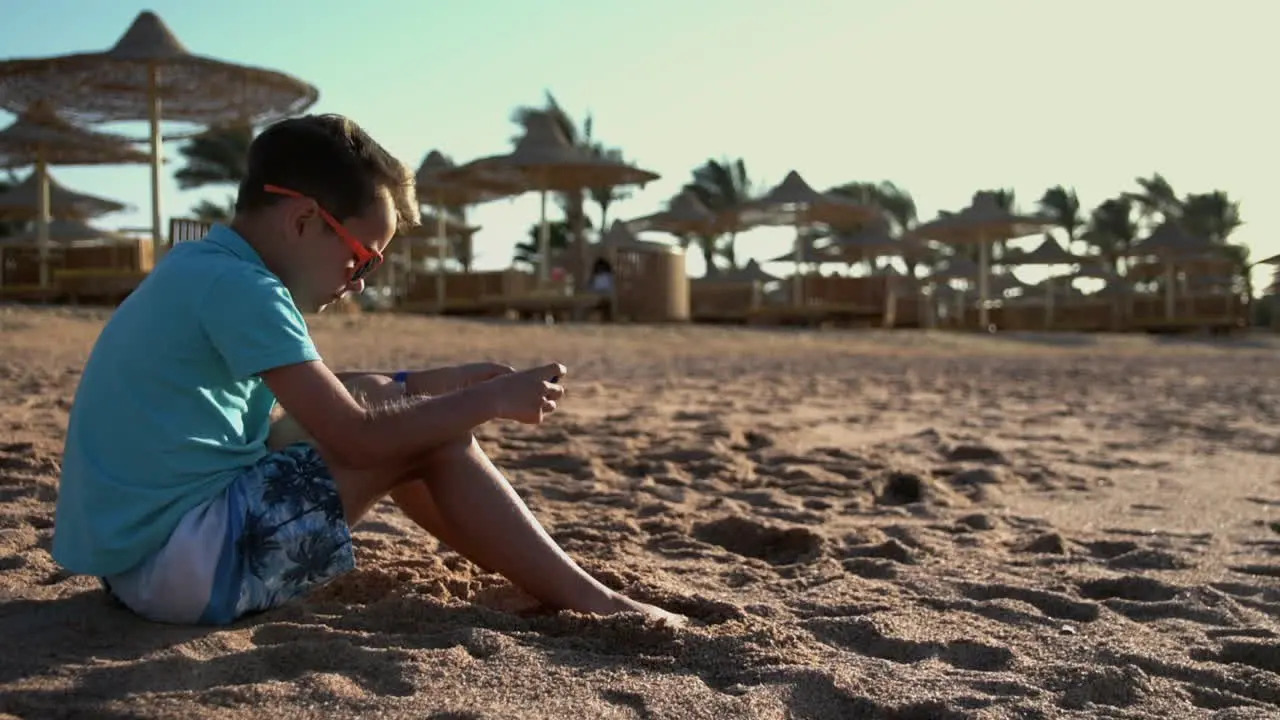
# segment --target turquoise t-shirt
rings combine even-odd
[[[70,413],[56,512],[52,553],[55,560],[74,573],[103,576],[127,571],[161,547],[186,512],[222,492],[239,473],[265,456],[274,396],[257,374],[272,368],[320,359],[303,317],[282,281],[265,267],[255,250],[231,228],[216,224],[205,239],[177,244],[108,320],[95,344],[83,372]]]

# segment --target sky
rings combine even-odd
[[[293,0],[154,1],[145,4],[116,0],[0,0],[0,59],[106,50],[144,8],[156,12],[191,52],[290,73],[320,88],[314,111],[350,115],[401,160],[415,168],[432,148],[461,161],[510,151],[513,107],[540,104],[549,90],[575,119],[593,115],[596,137],[662,177],[609,210],[615,220],[656,212],[689,180],[692,169],[711,158],[743,158],[754,183],[764,191],[794,169],[818,190],[851,181],[891,180],[914,195],[922,220],[965,206],[978,188],[1014,188],[1021,208],[1030,210],[1046,188],[1059,184],[1075,188],[1085,212],[1157,171],[1181,194],[1221,189],[1240,202],[1245,223],[1231,239],[1251,246],[1254,260],[1280,253],[1280,221],[1266,200],[1280,189],[1274,170],[1280,162],[1280,102],[1274,100],[1280,48],[1272,36],[1280,20],[1280,6],[1260,0],[1173,3],[1156,0],[879,0],[698,0],[577,0],[433,2],[365,0],[364,4]],[[103,227],[143,228],[150,225],[149,174],[144,165],[105,168],[53,168],[54,176],[73,189],[125,201],[135,209],[103,218]],[[536,194],[472,209],[478,268],[503,268],[539,213]],[[182,216],[203,197],[222,200],[235,190],[178,191],[171,162],[163,177],[162,217]],[[769,257],[789,250],[789,232],[762,229],[738,237],[739,257]],[[103,126],[144,138],[145,123]],[[701,275],[703,261],[693,252],[689,271]],[[165,156],[177,161],[177,143],[167,143]],[[0,127],[13,119],[0,111]]]

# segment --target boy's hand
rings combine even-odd
[[[566,374],[566,368],[557,362],[536,368],[497,376],[484,383],[485,389],[489,391],[496,417],[532,425],[539,424],[557,408],[557,401],[563,397],[565,388],[553,382]]]

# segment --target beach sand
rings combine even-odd
[[[221,629],[145,624],[109,603],[93,579],[64,575],[49,556],[61,440],[79,371],[106,312],[0,309],[0,713],[20,717],[543,718],[1247,718],[1280,717],[1280,383],[1275,342],[1217,343],[1088,336],[986,337],[917,333],[524,325],[378,316],[311,318],[318,344],[336,369],[397,369],[485,359],[524,365],[558,360],[570,367],[564,408],[541,428],[492,423],[480,439],[542,521],[573,556],[610,586],[693,617],[697,626],[673,631],[638,619],[539,614],[526,596],[446,550],[384,503],[355,531],[359,569],[294,605]]]

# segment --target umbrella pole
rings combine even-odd
[[[540,190],[540,211],[539,246],[538,284],[541,290],[548,283],[550,276],[550,233],[547,218],[547,190]]]
[[[986,331],[989,326],[989,317],[987,304],[989,291],[990,247],[985,237],[981,237],[979,244],[979,331]]]
[[[804,268],[805,256],[801,225],[798,222],[795,227],[796,233],[794,244],[793,253],[796,263],[796,272],[793,285],[793,303],[797,306],[802,306],[804,303]]]
[[[1046,291],[1046,299],[1045,310],[1046,308],[1045,322],[1046,330],[1051,329],[1053,324],[1055,291],[1054,282],[1054,278],[1050,276],[1045,279]]]
[[[435,282],[436,300],[436,313],[443,315],[446,297],[445,261],[448,238],[446,230],[446,223],[443,204],[434,208],[437,215],[437,230],[438,252]]]
[[[161,104],[159,90],[159,68],[153,64],[148,67],[149,118],[150,128],[150,159],[153,243],[155,261],[159,261],[163,256],[165,247],[161,230],[160,169],[161,164],[160,155],[161,144],[160,125]]]
[[[43,156],[43,151],[38,151],[36,167],[38,189],[38,214],[37,243],[39,259],[39,285],[41,290],[48,289],[50,278],[49,258],[50,252],[50,238],[49,234],[51,218],[51,206],[50,189],[47,166]]]

